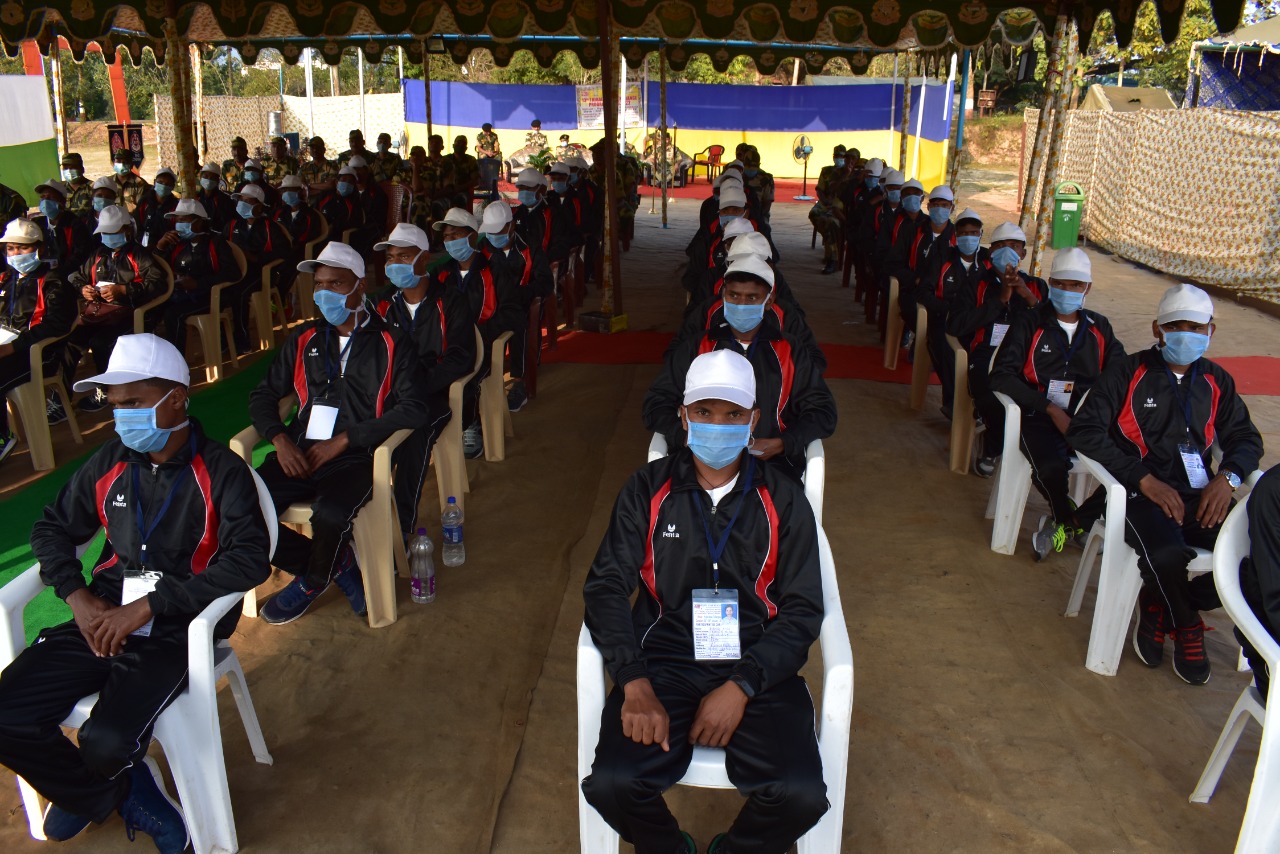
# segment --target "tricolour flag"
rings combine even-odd
[[[34,187],[60,175],[51,103],[45,79],[39,76],[17,75],[0,75],[0,182],[21,194],[33,208],[36,201]]]

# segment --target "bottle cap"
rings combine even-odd
[[[426,531],[425,527],[419,527],[416,533],[420,536],[425,536],[427,532]]]
[[[456,504],[456,497],[452,496],[451,495],[448,499],[447,503],[450,504]]]

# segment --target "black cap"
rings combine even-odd
[[[487,131],[492,131],[492,124],[487,122],[482,125],[482,130]]]
[[[531,127],[535,127],[539,128],[541,127],[541,123],[539,119],[534,119],[531,123]]]

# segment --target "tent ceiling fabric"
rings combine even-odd
[[[55,29],[80,54],[88,42],[125,47],[137,58],[145,45],[163,54],[162,22],[170,9],[176,9],[179,30],[189,42],[279,47],[295,61],[305,44],[293,38],[311,39],[325,57],[341,53],[339,40],[357,34],[489,36],[518,50],[521,36],[579,36],[575,51],[589,61],[587,40],[596,38],[595,0],[375,0],[366,4],[334,0],[295,0],[289,5],[238,0],[182,3],[178,0],[143,0],[130,7],[107,0],[0,0],[0,38],[10,53],[22,39],[35,38],[46,49]],[[765,44],[781,42],[887,48],[904,47],[940,48],[949,41],[961,46],[981,45],[995,30],[1010,43],[1025,43],[1034,35],[1038,22],[1050,30],[1058,13],[1075,14],[1085,42],[1100,11],[1111,9],[1121,43],[1128,43],[1140,0],[956,0],[707,0],[695,3],[682,0],[610,0],[617,35],[658,38],[677,43],[690,39],[735,40]],[[1164,37],[1170,41],[1177,35],[1185,0],[1159,0],[1157,7]],[[1238,26],[1244,0],[1210,0],[1219,30],[1229,32]],[[382,49],[375,42],[360,45],[367,54],[380,54]],[[495,60],[503,61],[495,44]]]

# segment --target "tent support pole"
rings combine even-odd
[[[188,43],[179,31],[176,16],[165,17],[163,27],[166,43],[166,58],[169,69],[170,88],[178,162],[178,174],[184,196],[194,197],[199,187],[197,182],[198,172],[195,142],[193,138],[193,132]]]
[[[1059,118],[1055,121],[1044,168],[1045,174],[1044,186],[1036,219],[1036,235],[1033,249],[1028,260],[1028,270],[1034,276],[1040,275],[1043,257],[1053,216],[1053,195],[1058,179],[1062,161],[1067,122],[1066,104],[1073,87],[1073,81],[1078,52],[1078,32],[1073,19],[1067,26],[1061,71],[1058,88],[1054,95],[1054,110]]]
[[[1036,193],[1054,123],[1058,117],[1050,110],[1057,84],[1057,75],[1061,74],[1061,64],[1065,50],[1068,16],[1060,15],[1057,20],[1047,67],[1044,95],[1029,165],[1023,187],[1019,224],[1024,233],[1030,230],[1034,214],[1033,207]]]
[[[660,93],[660,125],[659,144],[661,149],[660,160],[661,165],[662,225],[664,229],[668,229],[668,185],[667,176],[670,166],[668,160],[667,134],[668,130],[667,97],[667,68],[666,45],[664,41],[659,49]],[[672,155],[676,154],[673,146]]]
[[[910,51],[906,56],[903,93],[903,109],[901,118],[899,156],[898,161],[900,170],[907,174],[908,178],[915,178],[914,173],[907,171],[907,160],[909,119],[911,108],[911,92],[910,85],[912,64]]]
[[[423,39],[422,43],[423,65],[424,95],[428,139],[425,148],[430,152],[430,137],[433,133],[432,116],[432,104],[430,87],[431,83],[430,58],[427,39]]]
[[[957,119],[956,143],[952,158],[952,168],[949,182],[954,192],[958,181],[964,144],[964,134],[967,110],[968,92],[971,79],[971,53],[970,49],[965,49],[963,57],[963,64],[962,80],[960,89],[961,105]]]
[[[617,102],[619,43],[613,28],[612,13],[608,2],[596,0],[596,9],[601,61],[602,100],[604,105],[604,135],[606,142],[600,149],[604,160],[601,176],[605,198],[604,234],[601,248],[602,256],[602,313],[610,318],[624,314],[621,284],[621,267],[617,244],[620,227],[619,223],[617,166],[618,160],[618,115],[611,106]]]

